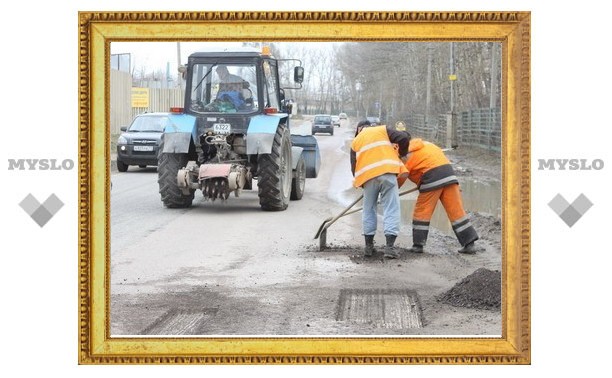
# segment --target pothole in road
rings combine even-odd
[[[159,318],[141,333],[145,335],[196,335],[204,333],[203,328],[207,321],[214,317],[218,311],[215,307],[208,309],[190,309],[186,310],[178,309],[173,309],[167,312]]]
[[[342,289],[340,293],[338,308],[335,320],[355,323],[368,324],[381,328],[403,329],[412,328],[422,328],[423,324],[421,310],[417,294],[414,290],[394,289]]]
[[[383,263],[400,265],[403,261],[421,257],[422,254],[409,253],[407,248],[396,247],[400,255],[397,259],[389,259],[384,257],[384,246],[376,246],[376,251],[371,257],[364,257],[364,248],[347,245],[338,245],[330,244],[325,250],[321,251],[312,247],[305,249],[309,252],[315,253],[321,256],[344,255],[349,257],[350,261],[356,264],[379,264]]]

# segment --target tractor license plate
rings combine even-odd
[[[134,151],[153,151],[153,146],[134,146]]]
[[[216,134],[230,134],[231,132],[231,125],[226,123],[215,123],[217,124],[213,124],[213,132]]]

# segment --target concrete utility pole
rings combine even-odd
[[[181,64],[181,51],[180,42],[177,42],[177,71]],[[183,84],[182,73],[180,72],[178,72],[178,80],[179,86],[181,89],[181,93],[183,90]]]
[[[450,112],[447,118],[446,141],[446,147],[451,148],[457,145],[456,115],[455,114],[454,86],[454,81],[456,81],[457,77],[455,73],[454,50],[454,44],[452,41],[450,44],[450,72],[449,76],[450,86]]]
[[[339,99],[339,109],[337,113],[339,113],[344,111],[344,80],[343,76],[342,71],[341,71],[337,69],[336,72],[339,76],[339,80],[340,86],[339,90],[337,91],[337,95]]]
[[[380,122],[382,122],[381,118],[382,116],[382,95],[384,87],[383,86],[383,81],[381,80],[379,97],[378,108],[378,117]]]
[[[433,52],[433,47],[431,41],[427,47],[427,52],[428,56],[427,67],[426,90],[426,98],[425,121],[425,125],[429,132],[431,130],[430,126],[431,98],[431,84]]]
[[[498,85],[499,65],[497,57],[498,56],[497,52],[499,44],[494,42],[491,49],[491,68],[490,91],[489,116],[489,123],[488,127],[489,135],[488,148],[491,149],[494,142],[492,138],[494,127],[494,120],[493,111],[496,107],[497,101],[496,101],[498,89]]]
[[[450,77],[449,75],[450,83],[450,112],[454,114],[454,88],[455,74],[454,53],[454,44],[452,41],[450,44]]]
[[[361,82],[359,81],[357,81],[355,85],[355,89],[357,93],[357,97],[356,116],[357,120],[361,119],[360,118],[361,97]]]
[[[495,108],[496,106],[497,88],[498,84],[499,66],[497,58],[498,54],[497,55],[498,43],[493,43],[491,51],[491,65],[490,98],[490,103],[489,108]]]

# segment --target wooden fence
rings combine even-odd
[[[169,111],[170,107],[182,107],[184,104],[184,96],[183,91],[179,88],[149,88],[149,106],[145,108],[143,107],[132,107],[132,76],[128,73],[116,70],[111,70],[110,84],[110,126],[111,134],[119,133],[122,126],[128,126],[136,115],[147,112],[165,112]]]

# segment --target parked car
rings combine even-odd
[[[158,161],[157,156],[162,134],[166,126],[170,124],[168,113],[156,112],[158,113],[146,113],[136,116],[129,127],[121,127],[122,134],[119,137],[117,143],[117,169],[121,172],[126,172],[130,165],[136,165],[142,168],[149,166],[158,166]]]
[[[332,119],[332,124],[335,126],[340,127],[341,125],[340,119],[339,116],[332,115],[331,117]]]
[[[380,125],[381,123],[380,118],[376,117],[366,117],[368,121],[369,121],[371,125]]]
[[[333,135],[334,132],[331,115],[327,114],[318,114],[317,116],[316,114],[312,123],[312,135],[318,132],[324,132]]]
[[[346,113],[341,113],[340,112],[339,117],[341,120],[345,120],[349,118],[348,117]]]

